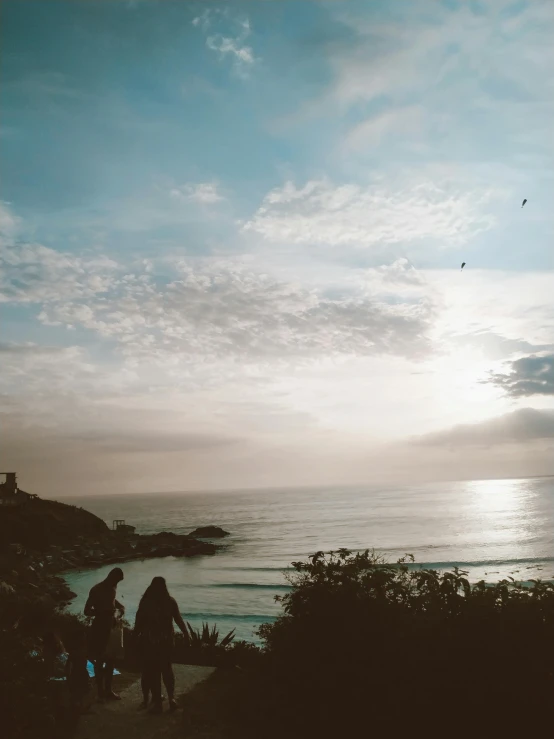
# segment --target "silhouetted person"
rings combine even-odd
[[[181,616],[176,601],[170,596],[164,577],[155,577],[141,598],[135,621],[135,632],[142,661],[142,674],[141,683],[144,700],[140,707],[147,707],[150,691],[152,695],[152,711],[159,714],[162,710],[161,680],[162,676],[168,694],[170,710],[175,710],[177,706],[174,696],[175,682],[171,661],[174,638],[174,621],[188,640],[187,628]]]
[[[88,654],[93,663],[99,699],[119,700],[120,696],[113,692],[112,687],[113,672],[115,665],[112,657],[108,656],[107,651],[111,628],[117,624],[116,614],[117,610],[122,616],[124,612],[124,606],[116,600],[117,585],[124,577],[121,568],[114,568],[106,578],[91,589],[84,610],[85,615],[94,617],[89,631]]]

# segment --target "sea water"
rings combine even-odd
[[[302,560],[319,550],[376,548],[394,561],[406,553],[414,554],[418,566],[446,569],[457,566],[470,571],[470,579],[492,582],[508,576],[525,582],[533,578],[554,579],[554,478],[474,481],[390,488],[360,487],[209,493],[186,493],[100,496],[63,500],[83,507],[104,519],[111,527],[113,519],[124,519],[142,534],[167,530],[184,534],[201,525],[216,524],[231,532],[218,555],[187,558],[168,558],[129,562],[122,565],[126,579],[118,587],[118,598],[125,604],[127,616],[133,622],[140,597],[154,576],[163,575],[185,619],[197,627],[204,621],[217,625],[221,633],[236,629],[237,638],[257,641],[255,632],[261,623],[274,620],[281,610],[274,597],[287,592],[291,562]],[[66,579],[77,596],[69,608],[81,612],[90,587],[103,578],[112,566],[69,573]]]

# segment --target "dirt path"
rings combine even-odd
[[[89,713],[82,716],[75,739],[183,739],[183,714],[181,709],[171,714],[167,709],[167,700],[164,701],[164,713],[160,715],[152,715],[145,711],[137,710],[142,698],[140,683],[138,679],[121,692],[122,701],[117,702],[93,705]],[[206,679],[213,673],[215,668],[209,667],[181,665],[175,664],[174,669],[176,681],[176,696],[178,700],[186,693],[191,691],[195,686]]]

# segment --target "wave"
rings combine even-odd
[[[216,625],[218,621],[236,621],[257,623],[270,622],[274,622],[277,617],[275,614],[271,615],[267,614],[249,614],[229,613],[195,612],[193,613],[185,612],[181,614],[185,620],[189,620],[193,619],[205,621],[211,624],[215,621]]]
[[[291,589],[290,585],[285,585],[281,583],[273,584],[242,583],[230,582],[228,583],[204,584],[196,584],[190,587],[199,588],[210,588],[233,589],[250,589],[257,590],[255,589],[266,590],[282,590],[287,591]]]
[[[460,568],[468,567],[472,567],[516,565],[523,565],[527,564],[536,566],[554,562],[554,557],[541,557],[539,558],[525,558],[503,559],[488,559],[469,561],[454,560],[452,561],[428,562],[423,562],[407,563],[410,568],[441,569],[451,568],[456,566]]]
[[[224,565],[211,567],[208,569],[214,569],[224,571],[249,572],[270,573],[279,572],[294,571],[294,568],[289,566],[263,567],[251,567],[231,566],[227,566]]]

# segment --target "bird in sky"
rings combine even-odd
[[[524,199],[522,203],[522,206],[521,207],[523,208],[527,202],[527,199]]]
[[[466,264],[466,262],[463,262],[461,265],[461,270],[463,270]]]

